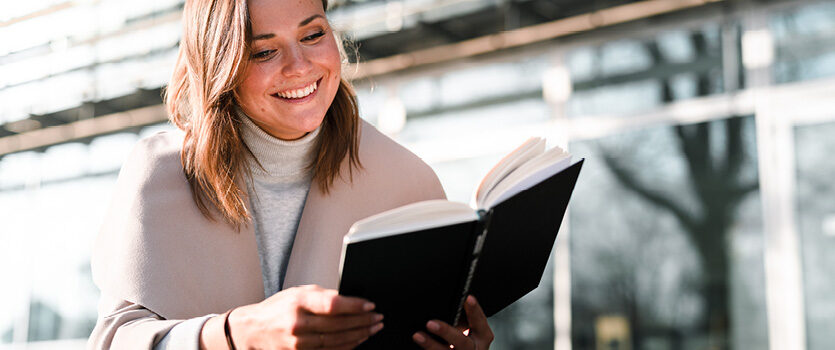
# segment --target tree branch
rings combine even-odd
[[[725,121],[726,127],[726,133],[727,145],[723,171],[726,177],[735,178],[742,166],[744,147],[742,140],[742,135],[743,129],[742,125],[743,121],[741,117],[733,117]]]
[[[608,156],[603,157],[605,163],[619,183],[628,189],[634,192],[644,199],[657,206],[670,211],[681,223],[686,229],[691,230],[695,227],[695,219],[684,210],[680,205],[668,198],[652,190],[648,187],[638,181],[637,177],[629,173],[629,171],[613,157]]]
[[[706,212],[715,199],[711,190],[714,185],[718,183],[717,179],[720,179],[721,174],[716,174],[710,156],[710,134],[709,125],[706,121],[695,125],[677,125],[674,128],[678,135],[683,157],[688,165],[690,177],[690,181],[697,197],[699,198],[698,202]]]
[[[712,168],[709,156],[709,132],[707,123],[701,123],[694,125],[678,125],[674,127],[679,139],[681,149],[694,180],[705,180],[709,181],[708,177],[711,173]]]
[[[736,198],[741,198],[750,193],[759,190],[760,186],[759,182],[756,180],[746,184],[741,184],[734,189],[734,194]]]

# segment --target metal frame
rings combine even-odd
[[[39,17],[43,16],[59,11],[78,5],[73,1],[65,1],[60,3],[55,4],[44,7],[29,13],[24,14],[20,16],[7,19],[3,21],[0,21],[0,28],[12,25],[16,23]]]
[[[569,35],[642,19],[701,6],[722,0],[649,0],[630,4],[618,6],[554,21],[459,42],[373,60],[358,64],[353,74],[348,75],[352,80],[356,80],[432,64],[460,59],[497,51],[538,43]]]
[[[568,35],[692,8],[724,0],[648,0],[631,4],[618,6],[542,24],[468,40],[462,42],[375,60],[352,66],[345,70],[345,76],[354,80],[358,80],[375,76],[389,74],[412,68],[467,58],[506,49],[520,47],[543,42]],[[47,132],[45,128],[21,133],[11,137],[0,138],[0,155],[33,149],[32,145],[39,147],[67,142],[77,139],[76,132]],[[66,130],[112,130],[106,126],[98,126],[93,124],[110,122],[98,118],[71,123],[61,127]],[[146,124],[163,121],[164,117],[158,117],[154,120],[142,121]],[[165,22],[175,18],[173,14],[164,18]],[[127,123],[123,127],[128,128],[138,125]],[[85,133],[85,138],[96,134]],[[160,19],[154,19],[152,23],[159,23]],[[81,122],[85,125],[74,125]]]

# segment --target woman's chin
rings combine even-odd
[[[315,131],[322,123],[323,119],[317,119],[316,121],[312,121],[308,123],[304,123],[295,127],[290,130],[284,130],[282,132],[270,133],[281,139],[289,141],[300,139],[309,133]]]

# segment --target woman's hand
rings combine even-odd
[[[464,332],[444,322],[438,320],[434,320],[427,322],[427,328],[429,331],[445,340],[446,344],[439,343],[423,332],[418,332],[413,335],[413,340],[424,349],[440,350],[441,349],[448,350],[451,345],[454,349],[467,350],[487,350],[494,338],[494,336],[483,311],[474,297],[470,294],[465,303],[465,309],[468,323],[470,328]]]
[[[341,296],[334,290],[312,285],[292,288],[282,291],[259,303],[236,308],[229,316],[230,333],[237,349],[257,348],[262,349],[352,349],[383,328],[382,315],[372,312],[375,304],[360,298]]]

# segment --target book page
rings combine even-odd
[[[417,202],[383,212],[356,222],[350,229],[344,239],[344,243],[352,243],[387,236],[418,231],[430,228],[477,220],[479,215],[467,204],[440,199]]]
[[[478,208],[483,209],[489,208],[518,193],[527,189],[549,177],[567,168],[571,165],[571,158],[570,154],[558,147],[554,147],[521,165],[506,176],[496,185],[482,201],[478,203]]]
[[[518,147],[500,160],[484,177],[473,192],[471,203],[472,208],[481,208],[479,204],[483,202],[493,188],[507,176],[520,166],[543,152],[545,148],[545,140],[538,137],[531,137]]]

